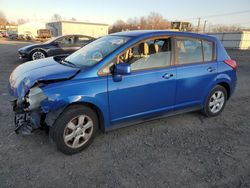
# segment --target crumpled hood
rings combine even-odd
[[[18,98],[24,97],[31,87],[36,83],[48,81],[67,79],[69,79],[76,75],[79,71],[80,70],[79,68],[75,68],[64,65],[61,64],[55,61],[53,57],[49,57],[51,58],[40,59],[42,60],[31,61],[18,66],[11,74],[9,80],[9,93],[14,96]]]

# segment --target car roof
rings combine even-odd
[[[181,36],[186,37],[201,38],[213,40],[216,39],[215,37],[203,34],[194,33],[190,32],[183,32],[167,30],[136,30],[132,31],[121,32],[110,34],[113,35],[120,36],[137,37],[148,37],[146,36],[168,35]]]
[[[63,35],[57,36],[57,38],[66,37],[77,36],[81,36],[85,37],[94,38],[94,37],[88,35],[78,34],[65,34],[67,35]]]

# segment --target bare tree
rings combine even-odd
[[[22,18],[21,18],[17,20],[17,24],[20,25],[28,22],[26,21],[28,20],[26,20]]]
[[[127,25],[126,22],[125,22],[122,20],[117,20],[109,29],[109,31],[110,33],[119,32],[127,29]]]
[[[56,13],[51,17],[52,22],[53,21],[61,21],[62,19],[61,15]]]
[[[235,32],[242,31],[242,28],[240,26],[236,25],[227,25],[219,24],[221,25],[216,25],[212,26],[212,32]]]
[[[139,17],[130,18],[125,22],[121,20],[116,21],[110,28],[110,33],[117,32],[125,30],[131,30],[150,29],[168,29],[171,27],[171,23],[168,20],[164,19],[162,15],[161,14],[152,12],[147,16],[145,18],[145,16],[138,18]]]
[[[148,25],[147,20],[147,18],[143,16],[143,17],[140,18],[140,29],[146,29],[147,27],[147,23]]]
[[[8,23],[8,21],[5,16],[3,12],[0,11],[0,27],[5,27]]]
[[[126,23],[127,27],[126,30],[137,30],[141,28],[140,19],[136,17],[132,18],[129,18],[127,21],[127,25]]]
[[[147,19],[148,25],[148,29],[167,29],[171,27],[171,23],[169,22],[165,19],[163,17],[161,14],[152,12],[152,14],[151,12]]]

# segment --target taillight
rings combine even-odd
[[[236,61],[235,61],[231,59],[227,59],[229,60],[224,60],[224,64],[225,63],[234,69],[238,68],[237,67],[237,65]]]

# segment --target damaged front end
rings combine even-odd
[[[47,100],[47,97],[37,84],[36,86],[35,86],[30,89],[26,96],[20,99],[18,99],[11,101],[13,108],[14,113],[15,111],[15,131],[17,134],[21,133],[26,135],[32,133],[32,131],[38,128],[46,126],[44,122],[45,116],[40,107],[41,102]]]
[[[35,62],[31,61],[18,66],[13,71],[10,76],[9,81],[9,92],[11,96],[16,98],[11,102],[15,113],[15,117],[16,133],[30,134],[32,130],[36,129],[40,127],[46,126],[45,121],[46,116],[48,115],[48,111],[52,108],[56,110],[58,106],[54,107],[53,101],[50,101],[44,92],[46,86],[54,83],[72,79],[80,72],[80,68],[76,67],[68,66],[61,63],[61,59],[56,57],[52,57],[39,60]],[[54,118],[49,117],[50,120]],[[51,120],[50,122],[52,125],[53,123]]]

